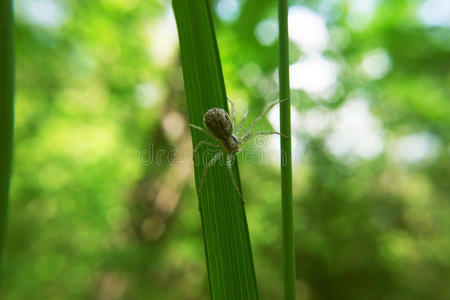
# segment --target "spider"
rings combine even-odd
[[[200,127],[190,123],[189,126],[200,131],[206,135],[214,139],[216,143],[206,141],[202,141],[197,144],[194,149],[194,155],[200,146],[205,145],[221,148],[223,150],[215,154],[209,162],[205,166],[198,191],[199,205],[200,203],[200,197],[206,177],[208,169],[212,167],[225,153],[226,157],[226,162],[227,168],[235,189],[242,200],[243,198],[232,172],[232,163],[235,158],[235,155],[243,150],[241,147],[252,137],[258,135],[270,135],[275,134],[286,137],[277,131],[264,131],[250,132],[257,122],[263,119],[266,114],[276,105],[288,99],[278,100],[270,104],[266,110],[259,116],[240,134],[244,122],[249,112],[248,109],[243,116],[237,127],[234,103],[229,99],[227,99],[231,106],[231,118],[223,108],[211,108],[204,114],[203,121],[205,128]]]

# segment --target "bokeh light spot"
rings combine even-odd
[[[44,27],[51,28],[57,28],[63,25],[67,18],[67,12],[62,5],[58,2],[54,0],[20,0],[15,2],[18,14],[23,16],[27,20],[31,23]]]
[[[371,159],[377,157],[384,149],[383,130],[379,121],[370,111],[368,101],[363,98],[355,98],[349,100],[335,112],[333,123],[333,127],[331,132],[326,139],[326,145],[329,152],[338,157],[359,158]]]
[[[446,0],[426,0],[419,6],[418,11],[419,16],[424,24],[431,26],[450,26],[450,1]]]
[[[239,15],[240,11],[240,3],[236,0],[221,0],[217,3],[216,7],[216,11],[218,16],[224,21],[232,22],[232,21],[236,20]]]
[[[391,67],[391,60],[389,55],[386,50],[382,49],[376,49],[371,51],[364,55],[361,65],[361,69],[364,74],[369,78],[374,80],[379,79],[383,77],[390,71]]]
[[[336,63],[319,55],[314,55],[312,56],[307,56],[302,58],[298,61],[290,66],[291,75],[290,76],[291,87],[295,89],[301,89],[307,92],[312,98],[328,98],[333,95],[336,87],[338,72],[338,67]]]
[[[310,53],[321,52],[327,47],[329,36],[325,21],[321,16],[305,7],[299,6],[292,6],[289,10],[289,36],[300,48],[303,52]]]
[[[433,135],[427,132],[420,132],[401,137],[397,140],[393,154],[395,158],[399,161],[414,164],[425,162],[427,160],[432,160],[438,154],[439,142],[437,138]]]
[[[265,46],[268,46],[274,43],[278,35],[278,26],[276,21],[272,20],[264,20],[257,24],[257,25],[254,32],[258,42]]]

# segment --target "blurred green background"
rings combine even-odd
[[[177,34],[170,2],[162,0],[115,0],[93,1],[57,0],[16,0],[15,5],[15,37],[17,77],[14,168],[11,186],[10,218],[3,263],[0,299],[209,299],[202,234],[190,158],[191,147],[178,48]],[[346,0],[292,1],[289,14],[294,145],[294,186],[298,299],[450,299],[450,3],[446,0]],[[253,120],[268,102],[277,98],[277,1],[245,0],[219,0],[212,5],[228,96],[235,101],[239,115],[249,108]],[[252,162],[239,158],[244,195],[251,195],[246,205],[259,290],[261,299],[282,299],[281,238],[278,137],[248,145],[265,160]],[[259,128],[277,127],[277,110]],[[173,161],[173,151],[183,154]]]

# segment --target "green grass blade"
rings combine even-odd
[[[234,187],[224,164],[219,163],[208,171],[205,184],[202,192],[201,215],[208,271],[211,299],[258,299],[257,289],[250,243],[244,207]],[[203,128],[202,117],[209,108],[216,107],[227,109],[226,94],[217,45],[210,12],[209,2],[205,0],[174,0],[173,4],[178,30],[185,88],[190,122]],[[201,159],[208,149],[213,150],[207,147],[202,147],[198,152],[195,167],[196,184],[198,188],[202,175],[205,162]],[[200,132],[196,130],[191,130],[194,145],[207,138]],[[240,187],[239,173],[236,163],[233,167],[234,176]],[[197,205],[196,201],[191,204]]]
[[[285,291],[285,299],[291,300],[296,298],[295,289],[295,249],[293,217],[292,180],[292,165],[291,138],[281,138],[281,172],[282,194],[283,244],[284,287]],[[279,89],[280,99],[289,99],[289,100],[280,104],[280,129],[282,134],[291,137],[290,102],[289,68],[289,53],[288,48],[289,44],[288,29],[288,7],[287,0],[279,0],[278,14],[279,22]]]
[[[0,1],[0,38],[1,42],[0,51],[0,262],[2,256],[4,240],[6,232],[8,200],[10,175],[11,168],[13,133],[13,104],[14,82],[14,66],[13,43],[13,23],[12,2],[9,0]]]

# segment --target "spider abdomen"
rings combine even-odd
[[[226,111],[220,108],[210,108],[204,115],[203,121],[205,125],[214,136],[220,140],[225,141],[229,139],[233,132],[233,126],[229,116]]]

